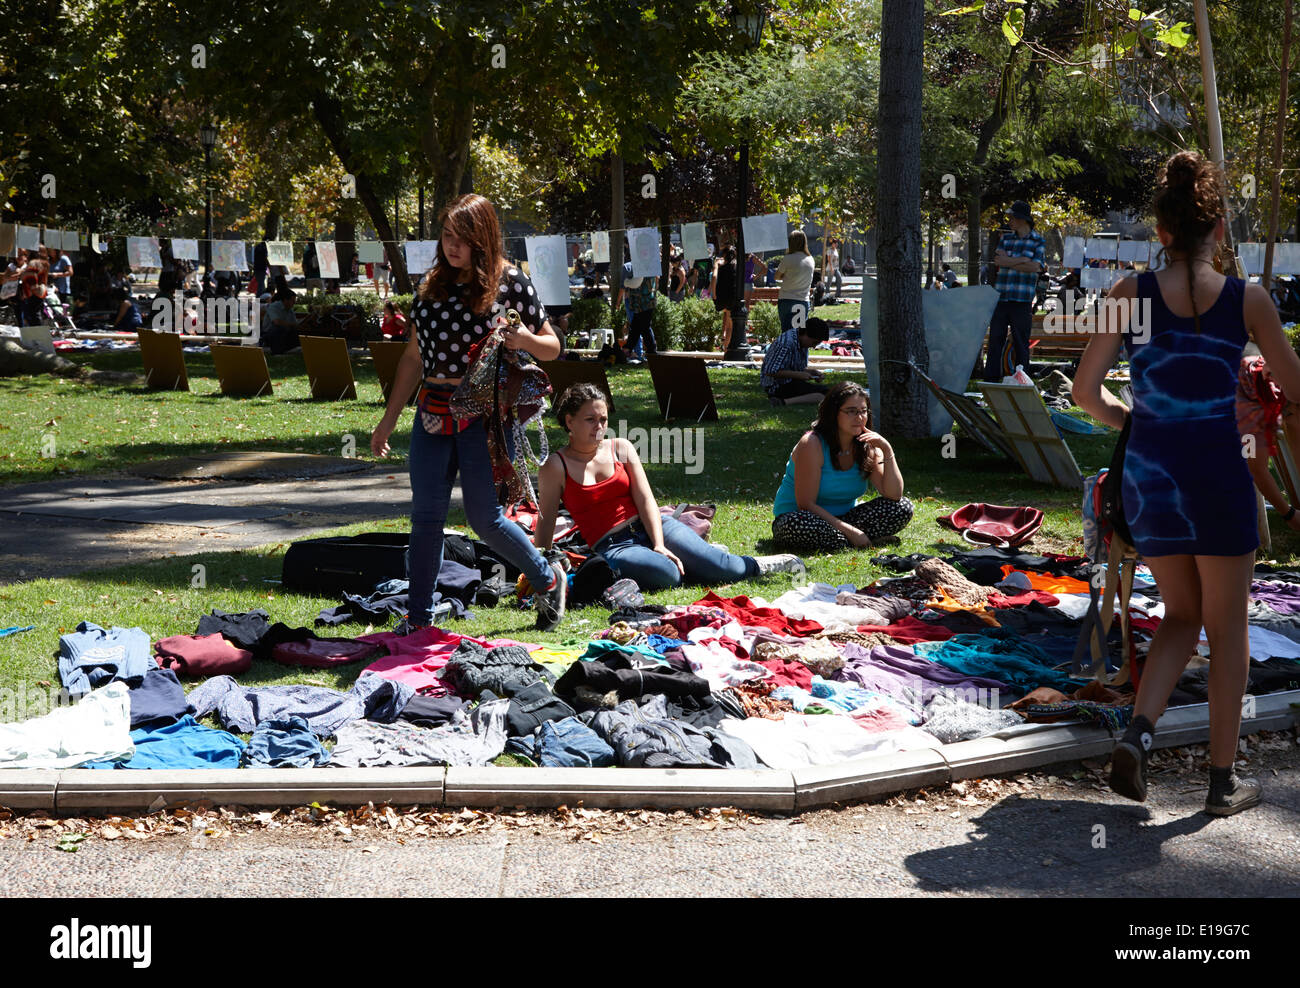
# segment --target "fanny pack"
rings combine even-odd
[[[457,389],[453,386],[444,386],[436,387],[425,384],[421,388],[417,397],[417,406],[425,431],[430,434],[452,435],[464,430],[474,419],[457,419],[450,410],[449,401]]]

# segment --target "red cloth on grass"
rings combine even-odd
[[[858,632],[880,632],[888,635],[901,644],[908,645],[923,641],[943,641],[953,637],[954,632],[937,624],[921,620],[911,615],[889,625],[881,626],[864,625],[857,628]]]
[[[774,687],[790,685],[805,691],[810,689],[812,682],[812,672],[808,667],[799,662],[786,659],[772,659],[756,663],[772,671],[773,675],[761,681]]]
[[[991,591],[986,601],[991,608],[1005,608],[1023,606],[1036,601],[1050,607],[1058,605],[1059,601],[1057,596],[1045,591],[1035,590],[1030,590],[1014,595],[1009,595],[996,591]]]
[[[203,677],[222,675],[236,676],[248,671],[252,662],[252,652],[236,647],[219,633],[208,635],[177,635],[162,639],[155,644],[155,659],[160,667],[173,669],[178,676]]]
[[[737,620],[742,626],[763,627],[775,632],[803,637],[822,631],[824,627],[817,622],[807,619],[790,618],[777,608],[755,606],[746,595],[738,595],[733,598],[722,598],[712,591],[695,604],[718,607]]]

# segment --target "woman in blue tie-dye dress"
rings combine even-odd
[[[1193,152],[1172,156],[1160,174],[1153,204],[1167,268],[1122,280],[1112,289],[1100,328],[1081,359],[1074,386],[1075,401],[1095,418],[1118,429],[1133,416],[1120,493],[1135,545],[1151,569],[1166,609],[1142,670],[1133,722],[1112,755],[1111,787],[1136,801],[1146,799],[1146,765],[1156,725],[1204,627],[1210,644],[1210,785],[1206,808],[1212,815],[1229,815],[1259,803],[1260,785],[1233,772],[1249,658],[1246,612],[1255,551],[1258,547],[1256,497],[1245,457],[1254,451],[1237,430],[1234,401],[1242,348],[1252,336],[1287,396],[1300,399],[1300,360],[1284,337],[1276,310],[1265,289],[1216,272],[1213,260],[1224,230],[1222,171]],[[1103,384],[1123,345],[1130,359],[1134,406],[1130,412]]]

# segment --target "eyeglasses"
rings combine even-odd
[[[843,407],[839,410],[841,414],[847,414],[859,417],[865,417],[869,416],[869,410],[864,407]]]

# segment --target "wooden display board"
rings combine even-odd
[[[703,359],[655,354],[648,357],[648,364],[663,420],[674,418],[691,419],[698,422],[719,420],[714,397]]]
[[[368,345],[381,390],[383,402],[387,405],[396,376],[398,364],[408,345],[404,341],[384,340],[380,341],[370,341]],[[406,404],[412,404],[419,389],[419,378]]]
[[[238,397],[254,397],[271,394],[273,389],[264,352],[260,347],[225,344],[212,344],[210,348],[215,370],[218,376],[222,394]]]
[[[992,412],[1011,444],[1018,460],[1032,479],[1068,489],[1081,489],[1082,477],[1077,464],[1068,446],[1061,437],[1037,389],[1033,386],[984,383],[979,386]]]
[[[182,348],[182,340],[178,334],[157,332],[143,328],[137,331],[147,388],[158,390],[189,391],[187,369]]]
[[[573,384],[584,383],[595,384],[605,395],[609,413],[612,417],[614,410],[614,401],[603,363],[597,362],[562,360],[539,362],[539,366],[543,369],[551,383],[553,390],[551,400],[554,405],[566,389]]]
[[[345,339],[334,337],[300,336],[300,342],[313,399],[321,400],[333,400],[356,399],[357,393]]]

